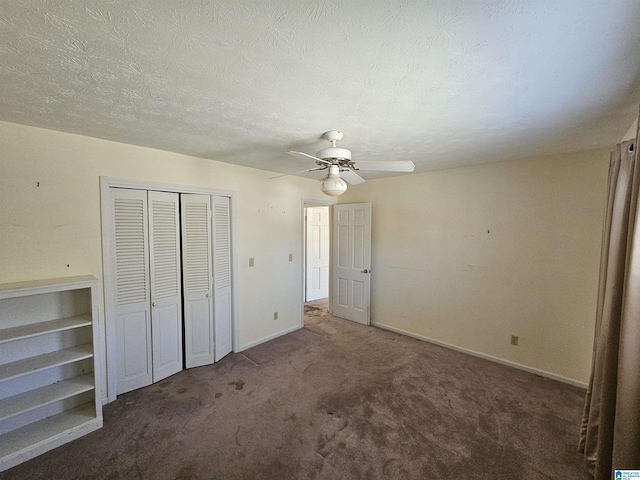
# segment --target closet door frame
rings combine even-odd
[[[238,265],[237,261],[236,194],[233,190],[135,180],[101,176],[100,180],[102,240],[103,254],[103,276],[106,347],[106,361],[101,363],[106,366],[106,386],[103,390],[103,404],[116,400],[117,370],[117,344],[115,308],[116,304],[115,279],[112,237],[113,226],[111,222],[113,211],[110,192],[110,188],[124,188],[142,190],[151,190],[163,192],[214,195],[228,197],[230,204],[231,268],[232,310],[231,314],[233,337],[233,353],[240,350],[239,339],[237,277]]]

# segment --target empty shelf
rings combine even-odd
[[[43,442],[67,433],[68,431],[79,427],[86,423],[96,419],[96,410],[93,402],[89,402],[76,408],[52,416],[4,434],[0,435],[0,460],[4,460],[18,454],[22,450],[27,449]]]
[[[94,389],[94,380],[93,373],[90,373],[57,382],[53,384],[0,400],[0,421],[35,409],[63,399],[71,397]]]
[[[93,353],[92,344],[85,344],[53,352],[33,357],[2,365],[0,365],[0,381],[18,377],[46,369],[75,362],[84,359],[92,357]]]
[[[0,330],[0,343],[31,337],[39,335],[91,325],[91,314],[86,314],[77,316],[36,323],[4,329]]]

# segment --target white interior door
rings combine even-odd
[[[149,246],[150,256],[152,348],[153,382],[157,382],[183,369],[182,328],[182,305],[180,251],[179,196],[175,193],[148,191],[149,213]]]
[[[341,204],[333,206],[333,315],[367,325],[370,323],[370,289],[371,221],[371,203],[361,203],[359,204]]]
[[[230,204],[230,198],[220,196],[213,196],[213,241],[214,273],[214,320],[215,362],[232,352],[232,321],[231,268]]]
[[[310,301],[328,297],[329,295],[329,276],[330,254],[329,243],[330,239],[329,228],[329,207],[308,207],[306,210],[306,301]]]
[[[150,306],[149,259],[148,240],[147,191],[110,188],[113,211],[112,245],[114,245],[116,305],[115,309],[116,325],[116,347],[117,395],[148,385],[152,383],[151,317]]]
[[[211,254],[212,250],[211,231],[211,195],[181,194],[182,252],[183,274],[183,286],[185,346],[185,364],[188,368],[214,363],[214,336],[212,282],[212,263]]]

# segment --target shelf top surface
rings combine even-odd
[[[64,365],[82,360],[93,356],[93,347],[91,343],[87,343],[31,357],[0,365],[0,381],[4,381],[38,372],[39,371]]]
[[[0,343],[22,339],[40,335],[44,335],[58,331],[62,331],[89,325],[93,322],[90,314],[77,315],[77,316],[38,322],[6,328],[0,328]]]
[[[30,424],[18,429],[0,435],[0,467],[6,460],[7,464],[11,456],[22,450],[30,448],[40,442],[45,441],[79,427],[90,422],[101,422],[101,418],[97,417],[95,407],[92,401],[73,409],[64,411],[56,415],[48,417]],[[56,444],[60,445],[67,442],[63,441]]]
[[[18,293],[21,291],[26,291],[32,289],[39,289],[55,291],[59,290],[81,288],[89,286],[93,283],[97,283],[96,277],[89,275],[83,275],[81,276],[74,276],[46,279],[9,283],[0,284],[0,294],[5,294],[13,292]]]

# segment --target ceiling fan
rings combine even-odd
[[[337,196],[345,192],[347,188],[347,182],[352,185],[363,183],[365,180],[355,172],[360,171],[376,171],[413,172],[415,167],[413,161],[358,161],[357,165],[352,159],[350,150],[336,147],[336,142],[342,139],[344,135],[341,131],[332,130],[324,133],[323,137],[331,143],[331,147],[318,151],[315,156],[297,151],[291,151],[285,152],[291,155],[314,160],[318,166],[304,171],[316,171],[328,169],[328,174],[322,184],[322,190],[326,195]]]

